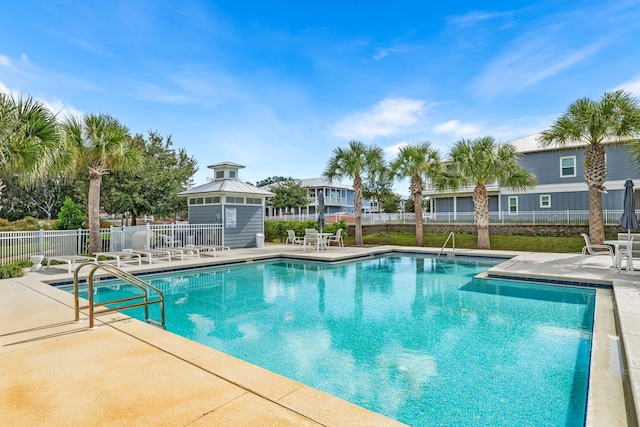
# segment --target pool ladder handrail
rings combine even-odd
[[[89,309],[89,328],[93,328],[95,315],[109,313],[137,307],[144,307],[145,319],[147,323],[166,329],[164,305],[164,296],[161,290],[138,278],[110,264],[100,264],[93,262],[86,262],[77,267],[74,273],[74,299],[75,321],[80,321],[80,309]],[[119,279],[141,290],[143,294],[107,301],[99,302],[99,306],[143,299],[143,301],[135,302],[118,306],[113,308],[106,308],[95,310],[94,297],[94,273],[99,270],[104,270]],[[87,266],[93,266],[87,277],[88,297],[88,305],[84,306],[80,306],[79,301],[79,292],[78,279],[80,270]],[[148,306],[152,304],[160,304],[161,322],[149,318]],[[151,290],[158,295],[158,299],[149,300],[148,290]]]
[[[443,252],[446,246],[450,239],[452,240],[452,252],[447,254],[447,257],[455,257],[455,236],[453,231],[452,230],[449,234],[436,258],[437,260]]]

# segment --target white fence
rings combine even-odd
[[[120,251],[126,248],[132,248],[133,235],[138,232],[145,235],[146,247],[162,246],[165,242],[171,242],[175,246],[190,244],[203,245],[223,245],[223,229],[221,224],[179,224],[163,224],[122,227],[114,227],[100,230],[101,242],[101,251]],[[87,254],[89,249],[89,230],[84,229],[76,230],[47,230],[12,232],[0,232],[0,264],[29,258],[33,255],[54,256]]]
[[[549,211],[520,211],[513,214],[495,211],[489,213],[489,224],[561,224],[584,225],[588,224],[588,210]],[[434,213],[426,212],[422,214],[424,224],[475,224],[474,212],[457,212]],[[362,224],[405,223],[415,223],[415,213],[363,213],[362,218]],[[296,220],[300,221],[309,220],[316,221],[317,215],[284,215],[267,217],[266,221],[285,220]],[[622,210],[603,210],[604,225],[616,225],[622,214]],[[343,219],[348,223],[355,223],[353,214],[343,214],[327,214],[325,222],[332,223]],[[635,212],[640,214],[640,209]]]

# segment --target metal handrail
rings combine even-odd
[[[439,259],[440,255],[441,255],[450,239],[452,240],[452,255],[454,255],[455,249],[455,236],[453,231],[451,231],[448,236],[439,253],[436,259]]]
[[[89,308],[89,327],[94,328],[94,318],[96,314],[103,314],[138,307],[144,307],[145,317],[146,323],[158,324],[158,321],[152,321],[149,317],[148,306],[152,304],[160,304],[161,319],[160,326],[164,329],[166,329],[164,306],[164,296],[162,291],[146,282],[110,264],[100,264],[93,262],[86,262],[77,267],[74,273],[74,299],[75,321],[79,321],[81,309]],[[141,290],[143,294],[134,296],[121,298],[114,300],[101,302],[100,305],[104,305],[118,303],[143,299],[143,301],[134,303],[127,304],[112,308],[106,308],[96,311],[94,304],[94,282],[93,277],[96,271],[101,269],[105,271],[135,287]],[[84,306],[80,306],[79,301],[79,292],[78,279],[80,270],[87,266],[93,266],[87,278],[88,294],[89,305]],[[160,299],[148,300],[148,289],[154,291]]]

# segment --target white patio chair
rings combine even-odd
[[[337,229],[336,234],[327,238],[327,245],[330,246],[332,242],[334,242],[340,247],[344,247],[344,244],[342,234],[343,229]]]
[[[295,231],[293,230],[287,230],[288,235],[285,241],[285,246],[292,245],[292,249],[296,245],[300,246],[304,244],[304,238],[295,235]]]
[[[322,243],[319,235],[317,229],[305,229],[305,235],[303,239],[303,251],[306,251],[307,246],[315,246],[318,251]]]
[[[613,250],[610,245],[591,244],[590,240],[588,235],[584,233],[581,234],[585,241],[585,245],[582,250],[580,265],[583,265],[584,259],[586,254],[588,253],[595,256],[600,255],[609,255],[612,261],[612,265],[616,266],[616,262]]]

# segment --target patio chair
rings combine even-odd
[[[133,253],[133,251],[113,251],[97,252],[93,254],[97,257],[102,256],[111,260],[115,259],[116,263],[116,267],[120,268],[123,262],[129,262],[134,264],[141,265],[141,255],[138,253]],[[108,262],[106,261],[99,261],[102,262]]]
[[[316,250],[320,250],[320,245],[322,244],[321,239],[316,229],[305,229],[305,235],[303,239],[303,251],[306,251],[306,246],[316,246]]]
[[[581,234],[585,241],[585,245],[582,249],[582,252],[580,261],[580,265],[583,265],[584,259],[587,253],[594,256],[601,255],[609,255],[612,261],[612,265],[616,265],[615,257],[613,250],[610,245],[591,244],[590,240],[588,235],[584,233]]]
[[[330,246],[332,242],[334,242],[340,247],[344,247],[344,244],[342,234],[343,229],[337,229],[336,234],[327,238],[327,245]]]
[[[304,238],[295,235],[295,231],[293,230],[287,230],[288,237],[286,238],[285,242],[285,246],[292,245],[292,249],[296,245],[300,246],[304,244]]]

